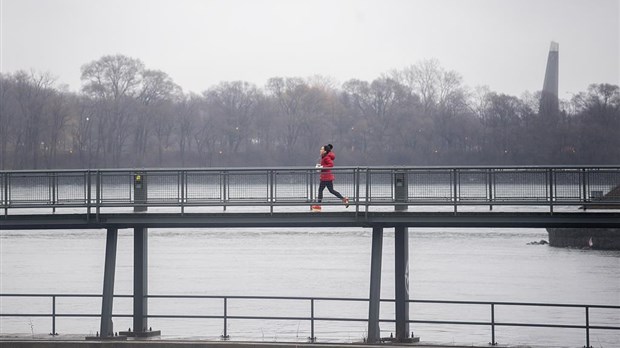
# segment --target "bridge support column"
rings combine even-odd
[[[126,337],[120,336],[115,337],[114,332],[112,319],[114,290],[116,258],[118,237],[118,229],[110,228],[107,232],[103,287],[100,333],[98,337],[87,337],[86,340],[99,339],[126,339]]]
[[[102,301],[102,310],[100,332],[100,337],[109,337],[114,336],[112,317],[113,308],[116,256],[117,251],[118,233],[118,229],[107,229],[105,264],[104,269],[103,296]]]
[[[161,330],[153,331],[149,329],[148,322],[148,232],[148,228],[134,228],[134,281],[133,304],[133,331],[127,331],[119,332],[121,335],[133,337],[144,337],[157,336],[161,335]]]
[[[372,233],[371,269],[370,282],[370,286],[368,328],[368,336],[367,343],[375,343],[381,341],[380,332],[379,320],[380,314],[380,300],[381,278],[382,258],[383,236],[383,228],[374,227]]]
[[[414,338],[413,334],[409,335],[410,330],[409,323],[409,263],[408,258],[409,254],[408,249],[408,227],[396,227],[395,230],[395,317],[396,324],[395,329],[395,342],[414,342],[419,341],[419,338]]]
[[[146,332],[148,327],[148,301],[147,297],[148,291],[148,228],[134,228],[134,283],[133,306],[133,323],[134,333]]]

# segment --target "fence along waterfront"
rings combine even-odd
[[[410,299],[408,303],[423,303],[441,305],[469,305],[485,307],[489,309],[489,321],[443,320],[408,320],[409,323],[443,325],[484,326],[489,327],[490,345],[497,345],[496,336],[496,327],[522,327],[568,329],[583,330],[584,334],[585,347],[590,347],[590,330],[620,331],[620,325],[591,324],[593,318],[589,309],[604,309],[618,311],[620,306],[604,305],[564,304],[517,302],[459,301],[431,300],[418,300]],[[369,302],[367,298],[302,297],[262,296],[171,295],[147,295],[152,299],[211,299],[222,300],[223,310],[218,313],[205,313],[200,315],[166,314],[149,315],[148,318],[173,319],[218,319],[223,321],[222,339],[230,339],[227,320],[279,320],[304,321],[310,324],[308,341],[315,342],[316,338],[315,322],[347,321],[352,322],[367,322],[368,318],[336,317],[325,317],[315,312],[315,302]],[[498,307],[549,307],[559,309],[573,309],[577,308],[583,311],[583,324],[563,324],[537,323],[535,316],[530,322],[510,322],[495,319],[495,314]],[[228,315],[229,302],[236,300],[265,300],[288,301],[303,301],[308,303],[308,315],[284,316]],[[0,298],[47,298],[51,300],[51,313],[6,313],[0,312],[0,317],[45,317],[51,319],[51,335],[58,335],[56,328],[57,318],[77,318],[100,317],[100,314],[90,313],[65,313],[57,310],[56,298],[100,298],[102,295],[84,294],[0,294]],[[130,314],[113,314],[112,317],[130,317]],[[383,318],[379,322],[395,322],[395,319]],[[131,295],[115,295],[114,298],[131,298]],[[393,303],[395,299],[380,299],[381,302]]]
[[[46,171],[0,171],[0,207],[8,214],[11,208],[77,208],[96,209],[108,207],[134,207],[139,206],[184,208],[194,206],[265,206],[266,207],[308,205],[316,199],[319,177],[317,168],[285,168],[155,169],[64,170]],[[547,206],[552,213],[554,206],[596,206],[602,203],[609,207],[620,207],[620,166],[572,167],[551,167],[524,166],[520,167],[339,167],[332,169],[336,176],[335,186],[344,195],[351,197],[351,204],[357,210],[375,206],[401,204],[411,205],[454,206],[455,212],[460,206],[475,205],[494,207],[498,205]],[[405,178],[406,198],[395,195],[395,177]],[[327,197],[323,204],[339,204]],[[144,197],[137,193],[143,186],[146,191]]]

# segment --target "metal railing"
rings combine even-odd
[[[577,329],[585,331],[585,347],[590,347],[590,330],[620,330],[620,325],[591,325],[591,316],[590,309],[603,309],[620,310],[620,306],[608,305],[564,304],[540,303],[512,302],[468,301],[420,300],[411,299],[408,303],[417,303],[451,305],[471,305],[489,308],[489,321],[425,320],[411,319],[408,323],[420,324],[480,326],[486,326],[490,328],[491,339],[490,344],[496,345],[496,327],[523,327]],[[148,299],[214,299],[222,301],[222,314],[181,315],[177,314],[150,314],[147,318],[172,319],[217,319],[223,321],[223,332],[222,339],[229,339],[228,320],[283,320],[306,321],[310,323],[310,334],[309,341],[316,341],[315,322],[335,321],[346,322],[367,322],[368,318],[334,317],[317,316],[315,310],[315,302],[363,302],[367,304],[369,300],[365,298],[307,297],[257,296],[221,296],[199,295],[148,295]],[[497,307],[542,307],[565,308],[579,308],[583,310],[584,324],[558,324],[527,322],[511,322],[499,321],[495,319]],[[272,316],[228,315],[229,303],[234,300],[307,301],[309,316]],[[0,294],[0,298],[6,297],[19,298],[49,298],[51,302],[51,313],[12,313],[0,312],[0,317],[51,317],[51,335],[57,335],[56,328],[56,318],[85,318],[92,317],[99,318],[102,314],[88,313],[58,313],[56,303],[56,298],[101,298],[101,295],[89,294]],[[381,318],[380,322],[394,323],[396,319],[389,319]],[[131,317],[131,314],[113,314],[113,317]],[[132,298],[132,295],[115,295],[114,298]],[[382,299],[381,302],[389,302],[394,303],[395,299]]]
[[[308,205],[316,201],[320,170],[314,168],[223,168],[219,169],[140,169],[21,171],[0,171],[0,207],[6,215],[14,208],[85,208],[89,214],[92,208],[99,212],[101,208],[118,207],[178,207],[183,213],[186,207],[209,206],[266,206],[272,210],[276,206]],[[489,206],[510,205],[547,206],[552,213],[555,206],[581,206],[585,208],[601,206],[620,208],[620,166],[572,167],[559,166],[549,167],[522,166],[518,167],[339,167],[331,169],[336,176],[335,188],[350,199],[356,211],[382,205],[408,205],[453,206],[455,213],[460,206]],[[324,204],[340,204],[326,190]],[[405,191],[397,192],[399,183]]]

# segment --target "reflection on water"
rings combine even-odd
[[[153,229],[149,231],[149,294],[304,296],[367,298],[369,293],[370,229],[264,229]],[[547,238],[546,231],[538,229],[410,229],[410,297],[414,299],[620,305],[620,252],[561,249],[525,244]],[[98,294],[102,293],[105,231],[1,231],[1,293],[77,293]],[[252,321],[228,320],[228,333],[233,340],[304,341],[310,334],[310,322],[300,320],[278,321]],[[501,344],[526,344],[573,347],[585,345],[585,330],[497,327],[496,340]],[[585,316],[581,309],[571,309],[497,306],[495,320],[507,322],[528,322],[583,325]],[[482,326],[412,324],[413,331],[425,342],[485,344],[491,341],[490,327]],[[223,333],[223,321],[212,319],[150,319],[148,324],[169,337],[196,337],[218,339]],[[228,315],[309,316],[309,301],[229,300]],[[483,306],[422,304],[410,305],[411,319],[428,320],[490,321],[490,309]],[[223,315],[222,299],[150,299],[149,314]],[[132,294],[133,240],[131,230],[120,230],[119,237],[115,294]],[[366,334],[366,322],[329,322],[315,323],[316,335],[319,341],[360,341]],[[317,301],[314,316],[365,318],[369,312],[365,303]],[[1,333],[47,333],[51,331],[50,318],[5,318],[1,319]],[[393,233],[387,229],[384,242],[382,298],[394,298],[394,256]],[[3,298],[1,312],[46,313],[51,310],[50,299],[15,299]],[[59,318],[57,322],[57,332],[92,334],[99,330],[99,320],[90,318]],[[101,309],[100,299],[58,299],[56,306],[58,313],[98,313]],[[619,311],[591,309],[591,325],[620,325]],[[591,330],[592,346],[611,347],[620,341],[618,332]],[[132,299],[115,299],[115,313],[132,313]],[[115,330],[124,330],[132,326],[131,318],[115,318]],[[381,306],[382,318],[391,318],[394,313],[393,304],[388,302]],[[394,330],[394,324],[382,323],[382,336],[389,336]]]

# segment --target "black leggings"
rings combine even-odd
[[[331,193],[340,199],[344,198],[338,191],[334,190],[333,185],[333,181],[321,181],[320,184],[318,194],[318,202],[321,202],[323,197],[323,190],[327,187],[330,193]]]

